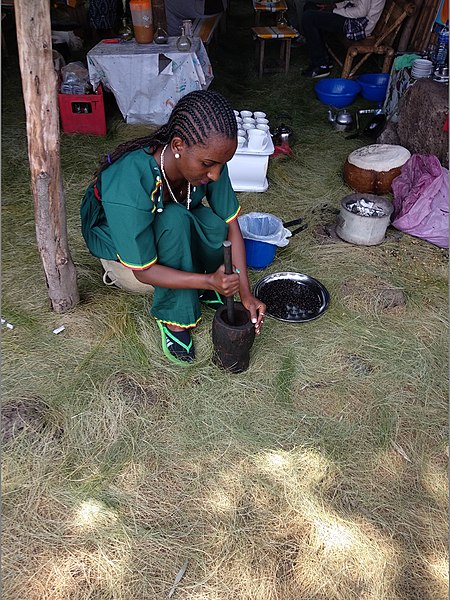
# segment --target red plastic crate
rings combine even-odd
[[[84,94],[80,95],[66,94],[59,93],[58,97],[61,125],[63,131],[67,133],[78,133],[96,135],[102,136],[106,135],[106,123],[104,106],[103,91],[101,85],[99,85],[95,94]]]

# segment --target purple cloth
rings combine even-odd
[[[445,248],[449,248],[448,215],[448,170],[442,167],[437,157],[433,155],[424,155],[414,154],[403,166],[400,175],[393,180],[392,189],[394,196],[394,211],[392,225],[396,228],[411,235],[424,239],[437,246]]]

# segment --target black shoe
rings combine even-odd
[[[302,48],[306,47],[306,38],[302,35],[300,34],[297,38],[293,39],[291,43],[291,48],[295,49],[296,48]]]
[[[199,295],[199,300],[204,304],[209,307],[213,309],[217,309],[225,304],[225,297],[221,295],[215,290],[202,290]]]
[[[171,331],[162,321],[158,320],[156,321],[161,332],[162,340],[162,345],[163,351],[167,358],[173,362],[179,364],[184,364],[192,362],[195,358],[195,351],[189,330],[186,329],[182,331]]]
[[[323,65],[316,67],[310,67],[302,71],[302,76],[303,76],[315,79],[322,78],[326,77],[330,75],[330,69],[328,65]]]

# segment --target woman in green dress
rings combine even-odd
[[[241,208],[231,185],[226,164],[234,155],[237,144],[237,122],[232,107],[222,95],[213,91],[196,91],[183,96],[174,108],[168,122],[153,134],[121,145],[102,162],[93,183],[87,189],[81,205],[82,232],[90,252],[105,263],[112,260],[117,266],[116,271],[129,270],[142,289],[153,290],[152,313],[161,331],[163,351],[171,361],[183,364],[194,360],[195,354],[190,332],[201,319],[200,301],[216,307],[223,302],[222,297],[239,293],[241,301],[250,314],[257,335],[261,332],[266,306],[252,295],[247,275],[245,249],[237,218]],[[232,242],[234,273],[226,276],[223,264],[223,241],[227,239]],[[119,274],[116,284],[127,289],[126,278],[121,279]]]

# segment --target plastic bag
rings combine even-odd
[[[286,246],[289,242],[288,238],[293,234],[283,226],[283,222],[277,217],[271,214],[267,213],[252,212],[238,217],[238,222],[244,239],[254,240],[267,243],[281,247]]]
[[[72,62],[62,67],[61,71],[62,79],[61,92],[71,94],[85,94],[89,87],[89,73],[85,66],[79,61],[75,62]]]
[[[448,217],[448,170],[442,167],[437,156],[414,154],[403,166],[400,175],[393,180],[392,189],[394,196],[394,211],[392,225],[396,228],[406,233],[426,240],[435,245],[445,248],[449,248]]]

